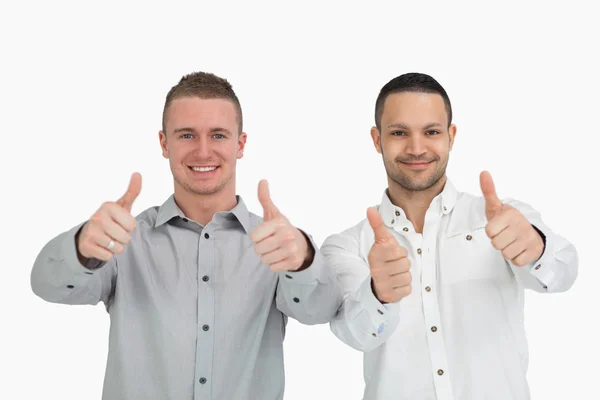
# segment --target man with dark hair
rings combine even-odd
[[[436,80],[426,74],[410,73],[395,78],[383,87],[376,101],[375,122],[371,135],[376,149],[382,156],[388,180],[380,205],[367,209],[367,219],[325,240],[321,249],[328,265],[335,270],[344,289],[344,303],[331,324],[331,329],[338,338],[364,354],[365,400],[413,399],[462,400],[524,400],[530,397],[527,379],[528,353],[523,322],[525,289],[543,293],[564,292],[572,286],[577,276],[578,260],[576,249],[569,241],[551,231],[532,207],[516,200],[498,198],[490,173],[483,171],[480,176],[481,196],[458,192],[446,176],[446,167],[456,134],[449,97]]]
[[[292,225],[271,201],[266,180],[259,183],[258,196],[263,209],[263,218],[248,211],[235,186],[237,159],[242,158],[247,136],[242,127],[242,113],[239,100],[228,81],[212,74],[199,72],[185,76],[167,95],[159,139],[164,157],[168,159],[174,180],[174,193],[159,207],[148,208],[135,218],[131,215],[132,204],[141,191],[141,175],[134,173],[126,194],[115,202],[106,202],[86,221],[59,235],[46,244],[35,261],[31,275],[33,292],[46,301],[72,305],[105,303],[111,322],[108,357],[102,398],[106,400],[162,400],[173,399],[281,400],[284,392],[283,342],[288,315],[307,325],[328,323],[340,305],[342,297],[334,276],[324,265],[322,257],[311,237]]]

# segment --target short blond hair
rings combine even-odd
[[[204,99],[225,99],[231,101],[237,110],[239,133],[243,131],[243,121],[241,105],[237,96],[234,91],[232,86],[227,80],[212,73],[202,72],[193,72],[182,77],[177,85],[173,86],[166,96],[165,104],[163,109],[162,126],[163,132],[166,132],[166,116],[168,108],[173,100],[184,97],[198,97]]]

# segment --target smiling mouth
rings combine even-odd
[[[210,172],[215,170],[219,167],[217,166],[208,166],[204,167],[189,167],[192,171],[197,172]]]
[[[413,169],[423,169],[427,168],[429,164],[433,162],[434,161],[429,161],[427,162],[400,162],[403,164],[407,166],[408,168]]]

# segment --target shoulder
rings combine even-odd
[[[338,232],[331,234],[325,239],[321,248],[326,251],[329,248],[333,248],[337,247],[345,249],[356,249],[360,248],[362,243],[369,242],[370,240],[371,244],[374,240],[374,235],[371,227],[367,219],[365,218]]]
[[[144,210],[135,216],[136,221],[138,225],[138,228],[145,229],[153,228],[155,225],[158,216],[159,206],[153,206]]]

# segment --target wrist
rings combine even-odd
[[[307,246],[305,255],[304,260],[302,264],[296,271],[301,271],[307,269],[313,263],[315,255],[315,250],[310,240],[306,234],[301,230],[297,229],[301,234],[306,246]]]

